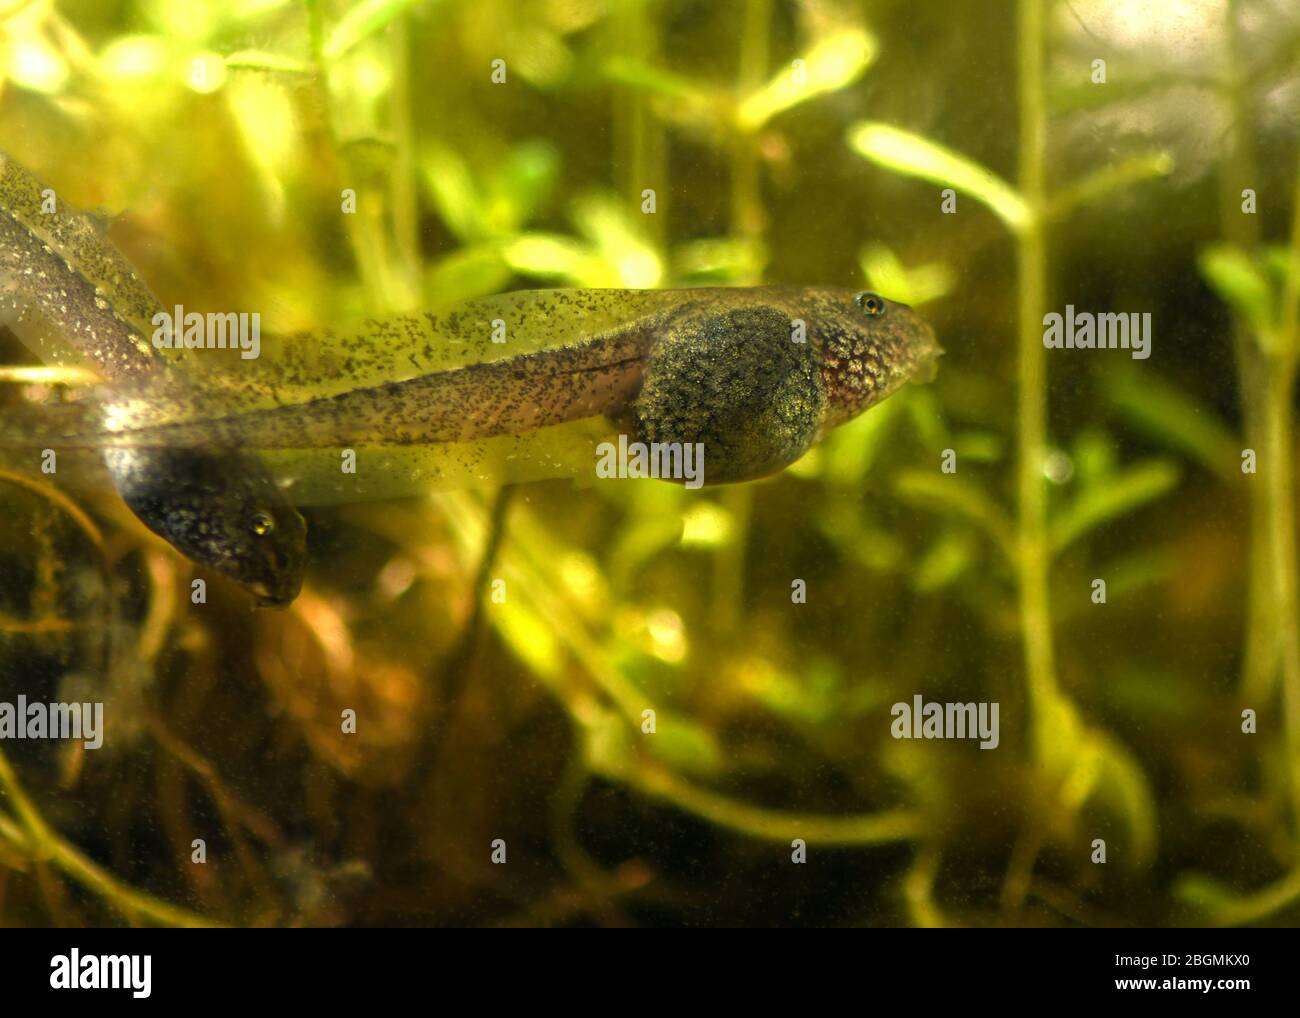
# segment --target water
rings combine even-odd
[[[698,489],[568,469],[574,477],[423,487],[430,453],[372,446],[321,449],[261,456],[273,476],[357,478],[306,504],[306,584],[287,610],[256,610],[246,590],[156,536],[124,505],[91,449],[8,447],[0,457],[0,863],[9,868],[0,914],[5,925],[254,923],[307,924],[1293,925],[1296,917],[1300,704],[1293,426],[1300,189],[1300,20],[1280,2],[726,3],[394,3],[373,21],[326,3],[318,26],[288,1],[249,8],[140,0],[102,11],[30,5],[6,17],[0,145],[73,208],[91,209],[164,308],[261,315],[259,359],[218,350],[160,353],[205,394],[310,354],[300,391],[319,396],[346,374],[347,343],[284,344],[286,334],[374,337],[355,322],[435,314],[498,292],[553,287],[831,286],[911,303],[945,348],[932,382],[905,386],[771,479]],[[96,738],[16,738],[19,696],[25,705],[74,704],[103,705]],[[5,426],[60,412],[46,383],[0,387]],[[31,335],[0,332],[3,364],[35,365]],[[53,895],[23,864],[54,844]],[[49,363],[75,364],[54,335],[33,344]],[[81,858],[109,875],[89,888]]]

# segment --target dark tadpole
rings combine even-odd
[[[265,607],[285,607],[296,598],[302,585],[306,559],[306,525],[301,515],[287,501],[257,460],[232,451],[145,448],[105,450],[105,461],[123,500],[144,524],[192,560],[212,568],[242,584]]]
[[[38,181],[9,158],[0,153],[0,320],[26,342],[51,333],[67,344],[108,381],[184,386],[145,337],[151,320],[161,309],[156,299],[94,221],[60,200],[53,210],[44,206],[46,192]],[[110,449],[104,458],[122,499],[144,524],[198,564],[214,569],[244,585],[263,605],[285,606],[298,596],[306,560],[305,523],[274,484],[260,459],[216,444],[193,447]]]

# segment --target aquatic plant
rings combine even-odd
[[[1294,25],[1277,27],[1278,53],[1236,36],[1240,4],[1224,13],[1236,60],[1210,89],[1235,133],[1222,151],[1126,124],[1125,112],[1188,82],[1136,57],[1104,87],[1088,81],[1096,4],[1017,0],[1014,31],[959,4],[777,4],[694,5],[689,25],[670,2],[547,4],[290,0],[208,5],[144,0],[97,13],[32,2],[4,10],[0,143],[105,217],[165,302],[261,307],[269,334],[532,286],[865,285],[931,314],[947,350],[934,385],[912,387],[830,436],[777,481],[701,492],[648,484],[548,485],[310,510],[316,568],[288,613],[254,616],[217,584],[203,613],[188,601],[191,570],[106,495],[65,489],[5,453],[0,466],[0,696],[31,686],[103,698],[124,735],[104,752],[0,753],[0,914],[15,922],[259,923],[789,921],[891,924],[1281,922],[1295,917],[1300,775],[1292,409],[1300,244],[1289,135],[1264,100],[1292,110]],[[1158,306],[1171,322],[1152,361],[1064,363],[1043,347],[1043,315],[1076,293]],[[999,750],[891,739],[890,706],[916,695],[1002,703]],[[73,372],[39,373],[11,343],[2,407],[78,381]],[[1195,309],[1202,364],[1179,359],[1170,304]],[[742,879],[786,865],[799,838],[820,863],[790,882]],[[1239,214],[1242,186],[1268,196],[1268,217]],[[1198,187],[1208,173],[1223,193],[1207,224]],[[1257,736],[1236,735],[1244,707],[1270,719]],[[990,54],[978,69],[950,59],[956,44]],[[1287,153],[1286,187],[1257,153]],[[508,841],[511,867],[492,866],[485,845]],[[1107,867],[1089,860],[1094,837],[1110,844]],[[1241,474],[1244,447],[1259,451],[1259,474]],[[1082,138],[1083,158],[1063,156],[1060,138]],[[357,711],[356,735],[340,736],[343,711]],[[1096,578],[1107,580],[1107,606],[1089,599]],[[1249,563],[1234,561],[1250,523]]]

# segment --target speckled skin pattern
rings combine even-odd
[[[937,355],[933,331],[909,307],[849,290],[810,288],[711,288],[676,290],[562,289],[512,292],[433,312],[366,320],[349,329],[275,337],[260,360],[211,360],[211,352],[190,351],[166,360],[145,339],[158,304],[90,218],[71,211],[42,215],[36,180],[0,156],[0,313],[11,323],[28,315],[58,333],[109,380],[95,403],[54,408],[37,433],[12,420],[0,423],[0,438],[9,443],[46,442],[99,447],[125,501],[147,525],[192,558],[237,579],[266,603],[283,604],[296,596],[303,569],[306,528],[255,457],[235,450],[345,449],[360,446],[438,446],[471,477],[479,473],[485,442],[595,418],[646,443],[699,443],[704,447],[704,483],[744,481],[775,473],[798,458],[830,429],[885,399]],[[573,472],[593,470],[591,463],[574,463]]]
[[[659,336],[650,353],[644,384],[632,408],[637,437],[646,442],[703,443],[705,484],[744,481],[779,471],[801,456],[828,430],[885,399],[937,353],[933,332],[910,308],[872,296],[880,314],[865,313],[853,290],[767,288],[754,290],[695,291],[696,296]],[[804,324],[803,342],[797,341],[796,321]]]
[[[126,261],[103,235],[97,223],[58,200],[54,213],[42,212],[42,185],[10,159],[0,155],[0,318],[16,330],[43,328],[58,334],[109,381],[145,383],[176,390],[181,384],[146,339],[149,320],[160,307]],[[214,568],[248,588],[263,605],[282,606],[294,600],[301,586],[306,557],[305,523],[255,459],[229,448],[107,450],[104,459],[120,495],[142,522],[195,562]]]
[[[280,493],[261,472],[244,469],[250,458],[221,451],[181,448],[151,448],[147,449],[106,449],[103,455],[125,504],[151,529],[192,559],[239,581],[263,606],[282,607],[295,600],[302,586],[307,525],[300,514],[281,500]],[[259,534],[270,520],[270,531]]]
[[[521,291],[464,303],[449,311],[367,320],[347,332],[286,336],[267,360],[238,364],[245,373],[220,393],[178,391],[151,378],[121,385],[113,405],[147,404],[148,417],[93,436],[78,435],[75,424],[63,432],[65,441],[129,447],[218,445],[266,450],[471,442],[601,415],[641,441],[704,443],[707,483],[740,481],[776,472],[794,460],[828,430],[883,400],[934,358],[937,350],[930,327],[908,307],[873,296],[876,313],[867,313],[855,291],[811,288],[711,288],[674,290],[569,289]],[[507,342],[492,342],[494,323],[503,324]]]
[[[792,343],[790,318],[772,305],[760,305],[717,310],[703,308],[680,318],[655,346],[643,386],[632,407],[636,438],[647,443],[702,443],[704,451],[704,479],[707,484],[741,481],[770,474],[796,459],[816,438],[826,403],[819,376],[817,351],[808,343]]]

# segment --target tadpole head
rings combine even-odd
[[[229,526],[223,544],[226,551],[213,565],[252,593],[261,607],[285,608],[298,596],[302,585],[306,560],[306,525],[301,515],[283,499],[256,498],[250,500],[247,513],[242,519],[236,513],[222,519]]]
[[[260,606],[285,607],[294,600],[301,589],[306,561],[306,526],[302,517],[286,499],[257,458],[228,451],[152,449],[108,449],[104,458],[125,502],[143,523],[193,561],[229,577],[253,594]]]
[[[936,359],[942,353],[931,326],[908,305],[886,299],[875,292],[831,289],[814,291],[811,299],[816,311],[808,323],[809,338],[818,344],[823,389],[827,400],[826,427],[844,422],[886,398],[909,380],[927,380],[933,376]]]

